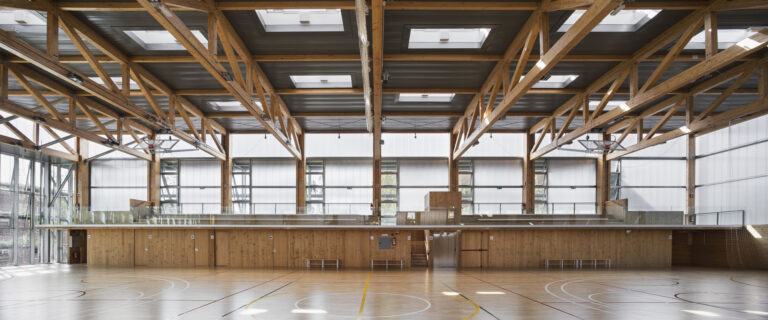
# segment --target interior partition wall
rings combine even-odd
[[[67,258],[62,249],[66,247],[67,240],[65,231],[34,229],[35,225],[51,223],[69,224],[74,208],[74,168],[72,162],[45,156],[36,153],[20,151],[12,146],[7,153],[0,150],[0,266],[56,262],[66,262]],[[0,149],[6,149],[4,145]]]
[[[745,224],[768,224],[768,165],[768,115],[762,117],[739,123],[717,131],[696,137],[696,176],[695,211],[697,224],[741,224],[743,214]]]

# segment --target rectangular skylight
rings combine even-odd
[[[603,110],[604,111],[609,111],[621,105],[626,103],[628,101],[622,100],[610,100],[606,105]],[[589,110],[595,110],[598,105],[600,104],[600,100],[590,100],[589,103]]]
[[[434,28],[422,29],[416,28],[410,30],[409,44],[408,49],[478,49],[482,47],[492,28]]]
[[[717,31],[718,49],[725,49],[753,35],[765,27],[750,27],[752,28],[738,29],[718,29]],[[705,33],[703,30],[692,37],[688,44],[683,49],[698,50],[705,50]]]
[[[270,9],[266,10],[255,10],[266,32],[339,32],[344,31],[344,26],[340,9]]]
[[[455,94],[441,93],[424,94],[416,93],[400,93],[398,97],[398,101],[403,102],[450,102],[454,98]]]
[[[159,51],[164,50],[168,51],[175,50],[185,50],[184,46],[180,43],[166,30],[124,30],[123,32],[129,37],[146,50]],[[202,44],[207,46],[207,39],[200,30],[190,30],[193,34]]]
[[[552,75],[547,78],[543,78],[533,85],[533,88],[543,88],[547,89],[558,88],[564,88],[570,84],[573,81],[579,77],[578,75]],[[520,79],[524,78],[522,75]]]
[[[622,10],[616,14],[607,16],[591,31],[596,32],[634,32],[640,29],[645,24],[657,15],[662,10]],[[585,12],[585,10],[575,10],[557,31],[560,32],[566,32]]]
[[[352,82],[351,75],[289,75],[296,88],[352,88]]]
[[[112,81],[116,84],[118,88],[122,89],[122,77],[110,77]],[[104,86],[105,84],[100,77],[96,76],[94,77],[89,77],[89,79],[99,84]],[[130,89],[133,90],[139,90],[139,87],[137,83],[132,79],[130,81]]]
[[[219,111],[242,111],[246,109],[239,101],[233,100],[231,101],[214,101],[209,103],[214,110]],[[261,105],[260,101],[256,100],[255,103],[261,109]]]

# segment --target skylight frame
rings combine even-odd
[[[410,29],[408,40],[408,49],[468,49],[473,50],[481,49],[485,44],[493,28],[485,26],[481,27],[446,27],[442,28],[438,27],[415,27]],[[462,40],[451,41],[451,38]],[[477,34],[470,34],[474,31]]]
[[[636,32],[663,10],[653,10],[649,9],[643,10],[628,10],[624,9],[614,15],[608,15],[597,25],[590,31],[595,32]],[[566,32],[587,10],[574,10],[562,25],[558,28],[557,32]],[[629,21],[634,21],[631,23],[615,23],[614,21],[628,21],[628,15],[633,15]]]
[[[762,25],[762,27],[732,28],[717,28],[718,49],[723,50],[728,48],[751,36],[766,27]],[[682,50],[705,50],[706,43],[705,36],[705,30],[702,30],[691,38],[691,39]],[[737,36],[737,40],[733,38],[733,33],[737,32],[742,34]],[[724,39],[728,39],[727,41],[723,41]]]
[[[404,102],[427,103],[448,103],[452,101],[455,97],[455,93],[399,93],[397,97],[397,102]]]
[[[340,9],[266,9],[264,10],[255,10],[258,18],[266,32],[345,32],[343,15]],[[287,23],[274,23],[278,20],[282,20]],[[295,15],[300,16],[293,22]],[[308,21],[304,24],[302,21]]]
[[[122,89],[122,77],[109,77],[112,81],[118,88]],[[92,76],[94,77],[89,77],[89,79],[103,86],[107,86],[106,85],[99,76]],[[129,86],[130,86],[130,90],[139,90],[140,88],[136,82],[132,79],[130,79]]]
[[[352,88],[352,76],[349,74],[334,74],[312,75],[302,75],[298,74],[289,76],[295,88],[300,89],[307,88],[305,89],[324,88]],[[322,80],[327,80],[327,82],[323,82]]]
[[[127,29],[123,30],[123,33],[144,49],[148,51],[184,51],[187,49],[171,35],[169,31],[162,29]],[[143,39],[144,35],[140,34],[142,32],[162,33],[162,36],[169,36],[175,42],[164,42],[160,43],[148,42]],[[192,34],[204,45],[207,46],[208,42],[207,38],[201,29],[191,29]]]
[[[218,101],[209,101],[208,103],[211,108],[217,111],[247,111],[246,107],[242,105],[239,101],[235,100],[222,100]],[[258,100],[254,100],[255,105],[262,109],[261,101]]]
[[[548,77],[550,78],[540,80],[533,85],[532,88],[539,89],[560,89],[565,88],[569,85],[574,81],[579,78],[580,75],[571,74],[567,75],[552,75]],[[521,76],[521,80],[525,76]]]
[[[604,107],[603,111],[609,111],[622,105],[626,104],[629,100],[618,100],[612,99],[614,100],[609,100],[605,107]],[[599,104],[600,104],[601,100],[589,100],[589,102],[588,107],[590,111],[594,111]]]

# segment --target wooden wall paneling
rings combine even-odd
[[[664,230],[633,230],[628,234],[623,230],[495,230],[488,233],[495,238],[488,242],[488,261],[487,265],[491,268],[540,268],[544,259],[611,259],[614,267],[666,267],[671,265],[672,242],[669,238],[670,231]]]
[[[130,229],[102,230],[96,229],[88,229],[87,234],[91,236],[87,241],[88,248],[87,253],[87,263],[91,265],[112,266],[134,266],[134,232]]]
[[[230,251],[229,247],[230,241],[230,230],[215,230],[215,258],[216,266],[230,266]]]

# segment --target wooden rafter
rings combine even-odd
[[[384,54],[383,61],[462,61],[495,62],[500,60],[503,56],[492,54],[424,54]],[[250,60],[256,62],[329,62],[346,61],[353,62],[360,61],[360,57],[356,55],[338,54],[317,54],[315,55],[252,55]],[[175,63],[192,63],[197,61],[192,55],[174,55],[172,56],[136,56],[126,57],[127,61],[131,63],[153,64],[158,63],[168,64]],[[574,54],[564,56],[560,61],[565,62],[621,62],[631,58],[631,55],[606,54],[602,55],[584,55]],[[703,61],[706,56],[698,55],[685,55],[681,54],[675,58],[674,62],[690,62]],[[66,63],[88,63],[84,56],[61,56],[58,61]],[[117,60],[105,55],[100,55],[95,57],[99,63],[124,63],[120,60]],[[662,61],[667,55],[652,55],[640,60],[645,62]],[[24,59],[10,56],[7,61],[15,63],[28,63]],[[227,56],[217,56],[218,62],[227,62]],[[540,55],[531,54],[529,60],[539,60]],[[739,61],[755,60],[755,57],[745,57]],[[246,61],[237,57],[238,61],[242,62]]]
[[[681,87],[727,66],[733,62],[735,58],[753,53],[768,44],[768,27],[756,33],[740,44],[735,45],[720,52],[704,62],[697,64],[657,85],[637,95],[621,106],[610,111],[584,125],[558,140],[536,152],[533,157],[537,158],[565,143],[569,142],[590,131],[594,128],[602,126],[641,107],[654,100],[660,98]],[[721,78],[722,74],[705,82],[705,88],[709,88],[725,81],[730,78]],[[693,88],[692,93],[694,93],[702,89]],[[731,78],[740,74],[729,75]]]
[[[62,20],[60,20],[59,26],[63,29],[70,39],[75,45],[78,50],[83,56],[102,81],[106,87],[113,91],[118,92],[119,90],[116,85],[112,80],[110,76],[103,67],[97,60],[75,29]]]
[[[218,158],[223,159],[224,155],[210,146],[200,143],[192,136],[180,130],[170,128],[167,122],[149,113],[132,103],[127,95],[107,89],[97,84],[73,69],[60,63],[57,59],[42,52],[4,31],[0,31],[0,47],[10,52],[14,55],[44,70],[50,74],[75,86],[95,96],[111,105],[144,122],[156,129],[166,129],[181,140],[197,146],[202,150]],[[167,95],[175,95],[167,86],[139,65],[128,60],[127,56],[70,13],[62,10],[47,0],[33,2],[40,10],[44,10],[59,17],[60,24],[64,23],[72,29],[84,40],[85,40],[112,59],[126,65],[139,74],[156,89],[162,91],[167,89]],[[194,109],[191,113],[198,117],[205,115],[185,99],[181,98],[180,102],[189,110]],[[215,124],[216,129],[223,130],[222,126]]]
[[[265,119],[266,114],[254,101],[250,94],[253,90],[244,86],[240,79],[236,79],[236,74],[233,74],[218,62],[218,57],[211,55],[207,48],[193,36],[190,30],[183,22],[169,7],[162,3],[151,2],[146,0],[138,0],[139,4],[183,45],[210,74],[231,94],[271,133],[276,137],[278,141],[298,159],[302,155],[297,142],[293,141],[285,127],[277,127],[269,118]],[[219,38],[223,40],[222,47],[226,41],[236,53],[242,57],[250,57],[246,46],[235,32],[227,19],[219,9],[213,12],[217,17]],[[251,64],[253,70],[257,68],[261,86],[265,85],[267,81],[257,64]],[[294,126],[298,126],[294,119],[290,118],[286,121]],[[280,102],[279,97],[275,96],[270,97]]]
[[[454,158],[459,157],[471,147],[480,137],[484,133],[490,129],[494,123],[502,117],[527,91],[559,62],[562,57],[582,39],[607,15],[618,5],[620,1],[604,0],[596,0],[563,36],[538,60],[536,64],[523,78],[520,82],[504,95],[502,102],[492,111],[490,115],[475,132],[458,140],[459,146],[454,154]],[[533,24],[538,23],[538,16],[536,16]],[[454,131],[459,128],[454,127]]]
[[[384,10],[412,10],[465,11],[469,10],[498,11],[531,11],[540,8],[539,3],[535,2],[521,1],[516,2],[496,1],[471,2],[463,1],[396,1],[386,6]],[[227,11],[243,11],[269,9],[333,9],[354,10],[354,0],[338,0],[336,1],[245,1],[219,2],[215,3],[217,9]],[[120,2],[66,2],[61,5],[62,9],[68,11],[141,11],[142,7],[130,0]],[[679,10],[694,10],[706,7],[709,2],[700,0],[698,1],[649,1],[627,2],[626,9],[656,9]],[[733,0],[717,10],[758,9],[768,7],[763,1],[755,0]],[[546,7],[547,11],[579,9],[585,9],[590,1],[574,1],[554,0]],[[36,3],[22,0],[9,0],[1,6],[12,8],[33,9],[41,9]],[[173,0],[175,11],[202,11],[207,8],[198,3],[189,3],[185,5],[179,0]]]

